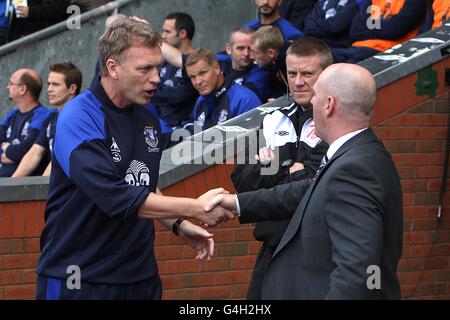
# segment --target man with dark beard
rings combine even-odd
[[[302,37],[303,33],[294,26],[280,15],[278,9],[281,3],[281,0],[255,0],[255,3],[258,9],[259,18],[258,19],[248,23],[245,26],[250,28],[256,31],[262,26],[272,25],[280,29],[285,41],[291,41],[296,40]]]

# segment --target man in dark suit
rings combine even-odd
[[[221,195],[211,201],[211,205],[219,203],[229,209],[237,209],[241,223],[282,219],[294,214],[270,262],[263,282],[262,299],[400,299],[400,287],[396,272],[402,249],[402,193],[399,178],[390,155],[368,127],[375,103],[376,87],[373,77],[366,69],[356,65],[336,64],[325,69],[314,86],[313,111],[317,135],[330,144],[321,168],[308,189],[303,181],[236,195]]]

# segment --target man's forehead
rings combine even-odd
[[[144,60],[151,61],[152,64],[160,64],[163,59],[162,51],[159,45],[154,46],[138,45],[133,45],[127,49],[125,53],[125,60],[130,60],[130,62],[135,62]]]

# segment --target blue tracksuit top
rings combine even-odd
[[[4,142],[9,142],[11,145],[6,150],[6,156],[15,163],[10,164],[3,164],[0,168],[0,177],[10,177],[17,168],[22,158],[31,147],[42,129],[43,123],[49,112],[47,108],[39,104],[39,105],[27,112],[23,113],[16,108],[9,112],[0,124],[0,144]],[[2,152],[0,148],[0,156]]]
[[[192,116],[192,125],[194,124],[204,130],[216,125],[220,124],[225,121],[261,105],[261,102],[254,92],[247,88],[233,82],[229,83],[225,83],[220,89],[213,92],[207,96],[200,96],[197,101]],[[191,126],[186,126],[186,128],[191,129]]]
[[[42,129],[40,133],[35,142],[37,144],[43,147],[47,151],[46,158],[47,164],[51,159],[53,152],[53,143],[56,129],[56,125],[59,113],[58,109],[54,107],[50,112],[43,124]]]
[[[52,171],[49,184],[49,193],[45,214],[46,225],[41,236],[41,255],[37,268],[37,273],[50,277],[63,279],[68,277],[67,268],[73,264],[81,268],[81,282],[108,284],[128,284],[144,280],[158,275],[153,246],[155,233],[153,221],[148,219],[139,219],[136,214],[150,193],[156,190],[158,179],[161,154],[160,141],[160,124],[151,112],[141,106],[136,105],[123,109],[117,108],[107,96],[98,79],[94,80],[90,88],[68,102],[60,114],[57,122],[52,163]]]
[[[178,126],[189,119],[196,101],[199,96],[197,90],[193,87],[191,82],[184,69],[185,68],[178,68],[166,62],[165,61],[160,70],[160,75],[161,81],[153,98],[152,99],[152,103],[158,111],[159,117],[170,124],[173,127]],[[183,55],[183,60],[184,62],[188,55]]]
[[[280,18],[271,24],[272,25],[279,28],[284,37],[285,41],[294,41],[304,36],[303,32],[299,30],[288,21],[282,17],[280,17]],[[245,28],[246,27],[250,28],[256,31],[257,30],[262,26],[261,21],[258,19],[245,24]]]
[[[270,73],[269,71],[259,67],[257,64],[250,64],[247,70],[241,71],[237,71],[232,68],[232,61],[230,55],[218,54],[217,53],[216,58],[220,65],[221,70],[225,78],[225,82],[229,82],[233,81],[250,89],[259,97],[261,101],[265,102],[269,98],[270,92],[270,83],[269,81]]]

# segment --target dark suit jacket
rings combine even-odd
[[[252,222],[289,216],[295,204],[294,197],[302,198],[270,262],[263,284],[262,299],[400,299],[400,288],[396,270],[402,251],[403,221],[402,212],[402,195],[399,177],[390,155],[376,138],[370,128],[360,133],[348,141],[335,153],[306,192],[297,182],[298,192],[292,189],[295,184],[291,183],[290,195],[285,194],[287,186],[281,186],[260,192],[263,197],[258,197],[258,191],[238,195],[241,212],[240,222]],[[373,271],[368,272],[368,268],[374,264],[380,268],[380,289],[368,289],[367,282],[373,285]]]

